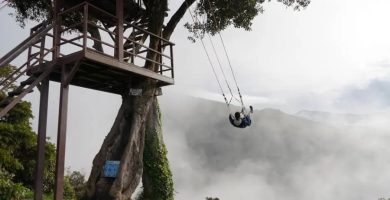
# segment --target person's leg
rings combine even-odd
[[[249,126],[251,125],[251,119],[249,114],[245,116],[245,120],[248,127]]]

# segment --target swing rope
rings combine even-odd
[[[241,105],[244,110],[245,107],[241,93],[237,81],[231,62],[228,54],[226,48],[226,47],[221,34],[218,30],[217,34],[218,33],[220,39],[230,68],[237,90],[239,97],[239,99],[234,96],[231,88],[229,84],[218,55],[215,48],[214,44],[209,33],[206,32],[207,35],[212,47],[212,49],[215,55],[220,69],[222,73],[223,77],[231,95],[231,97],[229,101],[228,101],[224,92],[220,81],[217,74],[214,66],[212,62],[209,54],[204,43],[203,38],[198,35],[197,35],[201,42],[203,48],[206,54],[211,67],[215,77],[217,81],[223,97],[228,108],[229,114],[230,112],[230,104],[233,99],[233,98],[238,101]],[[198,21],[196,22],[200,23],[200,21],[196,15],[194,18],[194,16],[187,2],[188,1],[184,1],[187,3],[187,7],[189,11],[191,18],[193,22]],[[213,16],[214,18],[215,23],[216,21],[215,16]]]
[[[226,57],[230,68],[230,70],[234,80],[240,100],[238,100],[241,104],[244,109],[245,107],[241,93],[239,88],[235,74],[230,60],[229,56],[227,52],[227,49],[224,42],[221,34],[219,30],[217,32],[221,41],[225,54]],[[215,23],[217,22],[215,15],[210,15],[212,16]],[[212,7],[211,3],[209,0],[208,3],[211,10]],[[217,10],[215,6],[214,6],[213,10],[215,11]],[[229,88],[230,90],[230,87]]]
[[[236,87],[239,95],[241,104],[243,108],[245,107],[244,104],[242,96],[237,82],[233,68],[225,46],[223,39],[220,32],[218,32],[218,34],[220,38],[225,54],[231,71]]]
[[[199,36],[202,46],[207,57],[210,65],[212,69],[214,75],[216,79],[218,84],[223,97],[228,108],[228,112],[230,113],[230,103],[228,101],[224,92],[221,84],[217,74],[214,66],[212,62],[209,54],[207,50],[203,40],[202,37]],[[191,17],[194,23],[195,23],[195,19],[189,6],[187,2],[187,6],[187,7],[189,11]],[[186,2],[188,1],[184,1]]]
[[[240,102],[233,94],[232,90],[229,83],[228,82],[227,78],[223,69],[218,55],[215,48],[213,41],[212,41],[210,36],[208,33],[207,35],[210,42],[214,53],[218,64],[221,71],[226,84],[232,98],[230,99],[229,103],[230,105],[231,100],[234,98]]]

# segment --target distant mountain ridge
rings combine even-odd
[[[383,127],[390,123],[390,113],[386,112],[375,113],[369,114],[363,114],[335,113],[319,111],[302,110],[294,114],[295,116],[303,118],[309,120],[322,123],[334,125],[349,126],[362,126],[379,127]]]
[[[358,123],[368,118],[370,116],[366,115],[348,114],[338,114],[329,112],[317,111],[306,110],[302,110],[293,115],[300,117],[314,121],[326,123],[339,124],[353,124]]]

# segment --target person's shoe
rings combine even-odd
[[[254,107],[250,106],[250,113],[253,113],[253,108]]]

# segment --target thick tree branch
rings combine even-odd
[[[168,40],[169,40],[171,36],[177,25],[184,15],[189,7],[196,1],[194,0],[184,0],[184,1],[177,11],[176,12],[171,18],[164,29],[163,33],[163,37]]]

